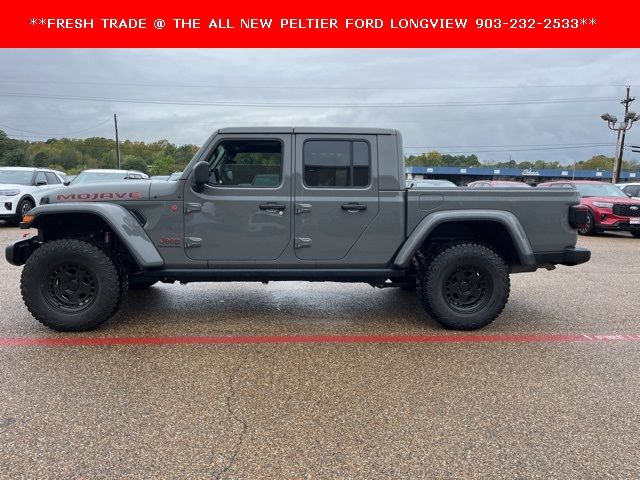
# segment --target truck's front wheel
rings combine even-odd
[[[421,276],[418,289],[418,295],[427,313],[445,328],[463,330],[471,330],[483,327],[492,322],[502,311],[509,297],[510,283],[507,265],[501,256],[491,249],[483,245],[472,243],[460,243],[448,247],[439,254],[420,272]]]
[[[82,331],[95,328],[113,315],[119,306],[122,294],[122,279],[114,262],[103,250],[91,243],[74,239],[63,239],[46,243],[36,250],[27,261],[22,272],[21,281],[21,290],[24,303],[29,311],[36,319],[49,328],[60,331]]]

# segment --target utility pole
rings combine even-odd
[[[613,177],[612,183],[618,183],[621,170],[622,170],[622,162],[624,147],[626,128],[618,131],[619,140],[618,153],[615,160],[614,164]],[[625,119],[628,114],[629,110],[629,104],[635,100],[635,97],[630,97],[630,86],[626,86],[626,98],[620,102],[625,106]]]
[[[117,169],[121,169],[120,154],[120,150],[118,133],[117,116],[118,115],[114,114],[115,137],[116,143],[116,151],[117,165]]]
[[[630,97],[630,86],[626,86],[626,97],[621,102],[625,107],[624,123],[618,122],[616,117],[607,113],[600,116],[602,119],[607,122],[609,129],[613,130],[617,132],[616,154],[614,161],[612,176],[612,183],[618,183],[619,182],[622,165],[625,135],[626,131],[630,129],[635,121],[640,121],[640,115],[629,111],[629,104],[635,100],[635,97]]]

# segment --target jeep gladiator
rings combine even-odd
[[[29,312],[44,325],[59,331],[81,331],[96,327],[115,314],[129,288],[147,288],[157,282],[286,281],[364,282],[375,287],[396,287],[415,290],[428,316],[447,328],[471,330],[486,326],[500,314],[509,298],[509,274],[563,265],[573,266],[590,260],[590,251],[576,246],[576,229],[585,223],[586,214],[575,189],[531,189],[405,188],[405,169],[401,134],[396,129],[270,128],[225,128],[216,131],[193,157],[177,182],[130,181],[72,186],[51,193],[25,215],[20,227],[37,229],[37,235],[17,241],[6,248],[6,259],[13,265],[22,266],[21,292]]]

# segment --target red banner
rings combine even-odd
[[[76,1],[61,3],[39,0],[31,2],[10,2],[5,5],[0,23],[1,47],[390,47],[639,47],[638,20],[632,7],[625,7],[626,12],[608,2],[561,2],[541,1],[529,3],[443,2],[438,4],[408,3],[339,2],[334,0],[320,2],[239,3],[205,2],[166,3],[145,1],[80,2]]]

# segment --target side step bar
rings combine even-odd
[[[244,282],[253,281],[259,282],[274,281],[317,281],[378,283],[389,279],[405,277],[405,272],[401,270],[385,269],[163,269],[161,270],[148,270],[143,273],[144,278],[155,279],[165,282],[179,281],[184,282],[211,282],[240,281]]]

